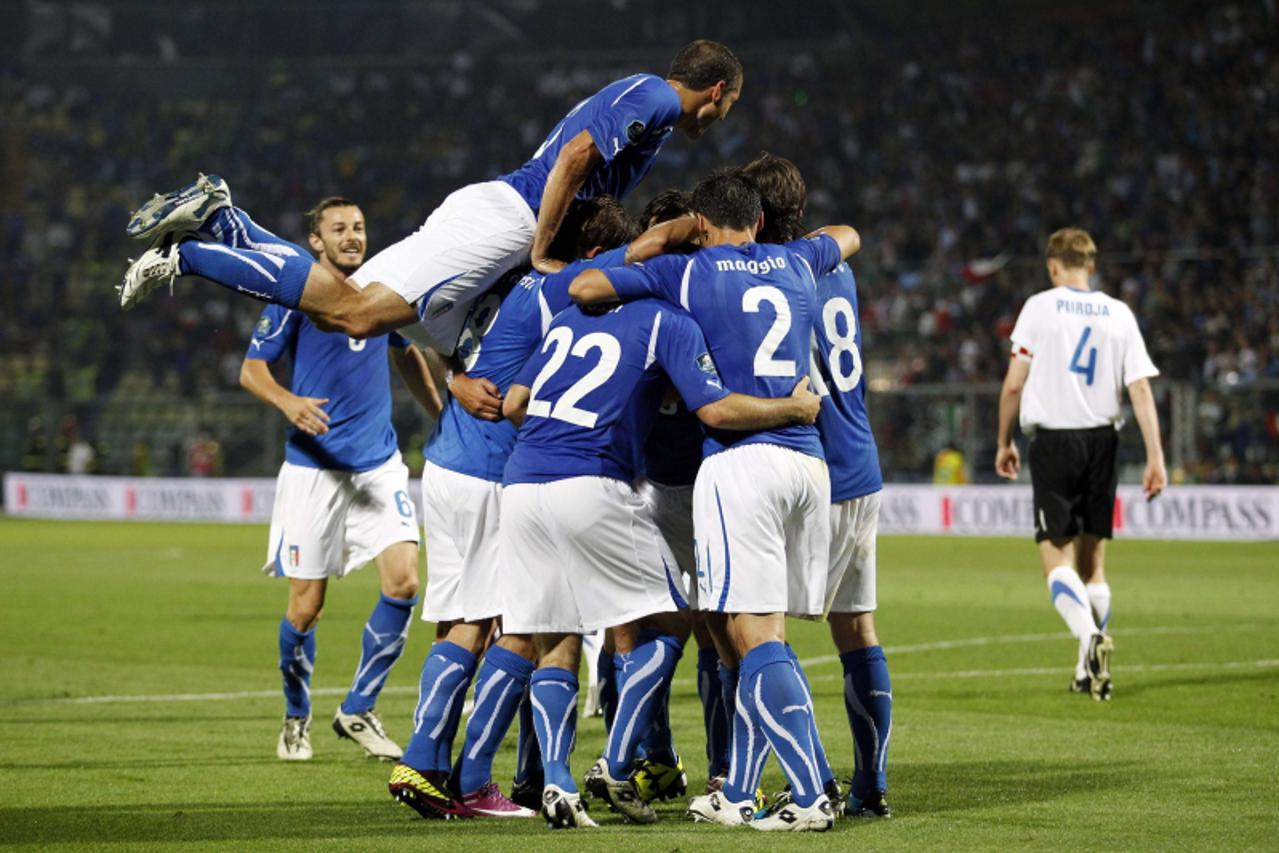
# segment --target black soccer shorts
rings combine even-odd
[[[1028,460],[1031,471],[1036,540],[1072,538],[1082,533],[1110,539],[1113,534],[1113,519],[1117,478],[1116,456],[1118,444],[1118,433],[1111,425],[1090,429],[1066,430],[1037,430],[1029,445]]]

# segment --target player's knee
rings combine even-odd
[[[417,596],[419,587],[418,579],[414,571],[389,577],[384,580],[382,585],[384,594],[391,598],[406,600]]]

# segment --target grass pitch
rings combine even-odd
[[[1105,705],[1067,693],[1075,648],[1048,600],[1030,539],[883,538],[880,543],[880,629],[894,682],[895,715],[889,765],[891,822],[839,822],[831,834],[785,837],[685,823],[680,803],[662,806],[658,825],[632,828],[596,806],[601,831],[551,834],[541,822],[427,822],[389,800],[385,785],[390,769],[331,736],[326,725],[355,668],[361,627],[376,598],[376,573],[370,569],[332,585],[317,641],[315,761],[288,765],[273,757],[282,709],[275,646],[285,587],[258,575],[267,531],[260,527],[0,521],[0,844],[48,848],[459,849],[548,849],[669,850],[732,846],[737,849],[1102,848],[1275,848],[1279,830],[1279,544],[1116,543],[1108,556],[1114,593],[1115,699]],[[827,750],[842,776],[851,769],[851,744],[842,704],[840,671],[821,625],[792,623],[790,637],[806,665]],[[407,741],[418,673],[433,631],[418,624],[379,704],[392,736]],[[701,725],[690,652],[681,665],[671,713],[693,787],[704,777]],[[573,765],[582,774],[602,747],[602,724],[584,720]],[[506,786],[513,767],[513,735],[499,754],[495,777]],[[775,762],[770,762],[765,788],[783,784]]]

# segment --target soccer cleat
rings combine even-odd
[[[1094,701],[1104,701],[1110,698],[1110,658],[1114,648],[1113,639],[1107,634],[1099,632],[1090,637],[1085,662],[1085,666],[1090,682],[1090,691]]]
[[[620,813],[630,822],[640,824],[650,824],[656,822],[657,816],[653,809],[641,797],[633,777],[617,781],[609,773],[606,759],[600,757],[584,777],[584,786],[590,795],[607,803],[611,809]]]
[[[425,819],[447,819],[472,816],[471,812],[448,792],[442,777],[434,782],[424,774],[404,763],[397,763],[389,780],[388,789],[391,795],[396,801],[413,809]]]
[[[383,760],[399,760],[403,753],[402,748],[388,737],[379,715],[372,709],[356,714],[345,714],[339,705],[331,726],[339,738],[353,740],[363,748],[369,756]]]
[[[542,795],[541,812],[551,829],[598,828],[597,823],[591,819],[579,794],[567,792],[555,785],[547,785]]]
[[[685,797],[687,792],[687,778],[681,760],[677,758],[676,764],[672,766],[645,759],[640,760],[631,778],[641,798],[646,802],[657,800],[663,801]]]
[[[1069,689],[1071,693],[1080,694],[1091,694],[1091,679],[1086,676],[1082,678],[1072,680],[1071,684]]]
[[[694,797],[689,803],[686,814],[696,822],[707,822],[730,826],[741,826],[752,822],[756,811],[754,803],[745,801],[738,803],[730,802],[720,790]]]
[[[303,717],[285,716],[277,746],[277,757],[282,760],[289,761],[304,761],[313,759],[313,752],[309,737],[311,722],[311,716]]]
[[[882,791],[875,791],[864,798],[858,798],[850,792],[845,804],[844,813],[847,817],[870,819],[884,819],[892,817],[892,812],[886,800],[886,793]]]
[[[509,818],[532,818],[536,816],[536,810],[525,808],[503,795],[499,788],[494,782],[490,781],[474,792],[461,796],[461,803],[476,817]]]
[[[117,289],[122,309],[129,310],[141,301],[154,289],[167,285],[171,286],[174,280],[179,274],[179,253],[176,242],[169,245],[148,249],[136,261],[132,261]]]
[[[153,239],[172,232],[195,230],[210,214],[219,209],[231,206],[231,197],[229,188],[224,180],[215,175],[206,176],[201,173],[194,182],[178,190],[164,194],[157,194],[133,213],[125,232],[134,239]]]
[[[752,828],[762,831],[809,831],[822,832],[833,828],[835,817],[829,798],[823,793],[809,807],[802,807],[792,801],[770,812],[767,816],[750,821]]]
[[[788,783],[784,789],[776,794],[770,804],[765,808],[766,798],[762,796],[762,791],[757,793],[757,809],[755,817],[759,819],[775,813],[790,804],[793,800],[791,787]],[[824,784],[824,792],[831,803],[843,802],[843,793],[837,779],[831,778]],[[851,786],[851,779],[847,782]],[[838,811],[834,814],[838,818]]]
[[[539,782],[512,783],[510,799],[515,803],[536,813],[542,806],[542,798],[543,784]]]

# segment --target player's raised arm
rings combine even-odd
[[[726,397],[697,409],[694,413],[708,428],[727,430],[752,431],[769,429],[796,424],[814,424],[818,415],[821,398],[811,391],[808,378],[804,377],[797,384],[789,397],[779,398],[763,398],[732,392]]]
[[[861,247],[860,235],[855,228],[845,225],[828,225],[809,233],[809,237],[824,235],[834,240],[839,247],[842,259],[846,259],[859,251]]]
[[[527,407],[531,396],[530,387],[513,383],[502,402],[502,415],[518,427],[522,425],[527,411]]]
[[[582,130],[562,147],[548,176],[542,197],[530,255],[532,265],[540,272],[549,274],[563,268],[566,264],[549,256],[550,247],[568,211],[570,204],[585,183],[587,178],[604,160],[589,131]]]
[[[1016,479],[1020,469],[1019,453],[1014,440],[1014,428],[1018,418],[1022,393],[1030,368],[1030,359],[1014,356],[1010,362],[1000,395],[998,422],[997,453],[995,464],[995,470],[998,475],[1007,479]]]
[[[624,258],[626,264],[641,262],[673,252],[682,247],[696,243],[700,236],[700,229],[698,221],[694,215],[685,215],[653,226],[644,232],[627,246]]]
[[[1157,409],[1148,378],[1140,378],[1127,386],[1130,401],[1144,442],[1147,460],[1143,476],[1143,491],[1149,501],[1157,497],[1167,485],[1167,476],[1161,440]]]
[[[601,269],[590,269],[582,272],[575,277],[569,287],[569,295],[578,305],[589,305],[615,301],[619,298],[617,292],[609,279]]]

